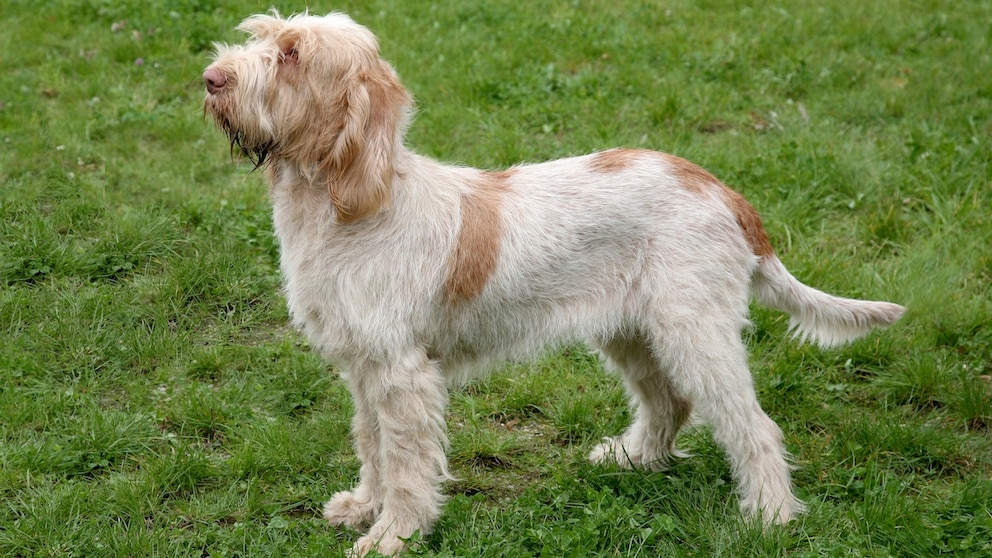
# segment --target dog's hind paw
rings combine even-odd
[[[373,522],[377,512],[375,503],[372,498],[362,498],[357,495],[360,491],[356,489],[356,493],[348,491],[343,491],[336,494],[324,505],[323,514],[324,519],[333,526],[344,526],[359,530]]]
[[[625,443],[624,437],[620,436],[605,439],[591,451],[588,457],[589,461],[595,464],[614,464],[623,469],[642,469],[648,471],[661,471],[668,468],[670,457],[689,457],[686,453],[676,450],[651,452],[646,454],[641,443]]]
[[[589,461],[595,464],[614,464],[625,469],[631,469],[640,464],[639,454],[630,455],[624,446],[620,437],[613,438],[607,438],[593,449],[588,457]]]
[[[374,552],[380,555],[389,556],[396,556],[406,548],[406,544],[400,538],[384,539],[377,539],[370,535],[366,535],[358,539],[353,547],[348,554],[349,558],[362,558]]]

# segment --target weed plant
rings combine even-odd
[[[580,347],[558,347],[536,362],[510,364],[490,378],[453,392],[449,417],[454,481],[447,485],[450,500],[435,532],[417,540],[410,553],[421,556],[992,556],[992,250],[992,47],[992,2],[955,0],[809,0],[745,4],[728,0],[467,2],[313,0],[311,12],[347,11],[374,31],[420,107],[408,141],[418,152],[490,169],[620,146],[659,149],[695,160],[745,195],[760,210],[782,260],[802,281],[841,295],[899,301],[910,310],[897,326],[835,351],[790,342],[783,314],[755,307],[747,337],[760,402],[783,429],[796,464],[795,485],[811,511],[788,526],[764,530],[740,516],[726,461],[704,426],[687,429],[679,445],[694,455],[659,474],[588,465],[584,456],[602,437],[620,432],[630,419],[620,382]],[[241,41],[233,28],[244,16],[270,8],[254,0],[4,0],[0,19],[0,556],[341,556],[357,535],[328,528],[320,518],[321,503],[356,480],[358,464],[349,444],[350,402],[342,382],[287,325],[264,179],[246,161],[232,161],[224,137],[202,118],[202,74],[214,41]],[[305,4],[279,1],[283,13],[301,11]]]

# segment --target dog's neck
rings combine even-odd
[[[315,165],[302,165],[292,160],[284,158],[274,158],[266,167],[266,173],[270,186],[270,193],[275,194],[279,192],[293,196],[305,196],[309,193],[323,192],[326,198],[326,186],[320,186],[327,183],[323,172]]]
[[[326,212],[330,209],[332,215],[336,214],[331,197],[331,187],[334,183],[333,171],[318,163],[302,163],[289,158],[275,156],[266,165],[266,175],[270,188],[270,196],[275,204],[297,207],[294,211],[300,218],[304,218],[304,213],[313,214],[307,219],[320,218],[327,218]],[[386,178],[390,191],[389,199],[394,200],[393,194],[420,157],[405,147],[398,138],[395,148],[390,176]],[[391,201],[383,207],[392,205]]]

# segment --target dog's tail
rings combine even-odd
[[[801,341],[812,341],[823,347],[836,346],[862,337],[876,327],[885,327],[895,322],[903,315],[905,308],[895,303],[858,300],[834,296],[805,285],[794,277],[774,254],[762,255],[752,282],[752,294],[762,304],[790,314],[790,329]]]

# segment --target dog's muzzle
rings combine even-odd
[[[223,90],[223,89],[227,83],[227,77],[221,72],[214,68],[207,68],[203,74],[203,78],[208,92],[210,94],[216,94]]]

